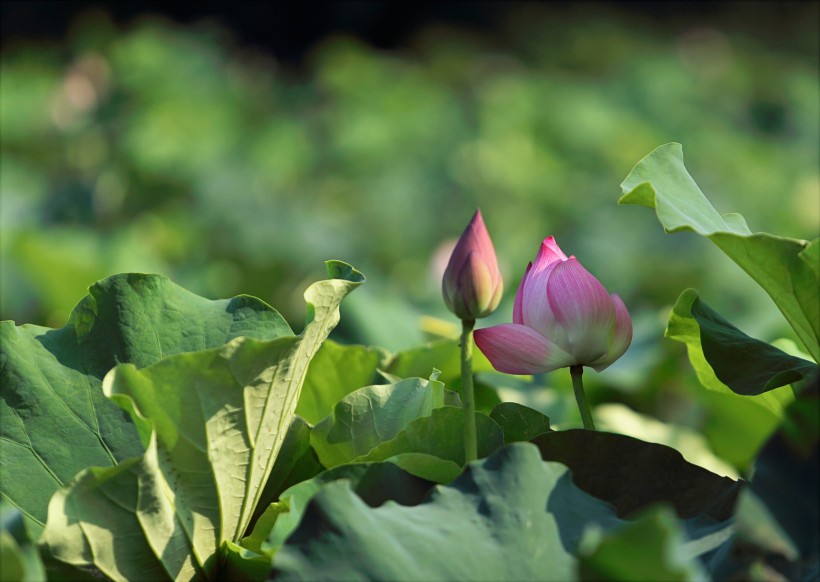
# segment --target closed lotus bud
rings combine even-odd
[[[444,274],[442,284],[443,296],[448,309],[461,319],[469,321],[488,316],[498,307],[503,291],[503,281],[498,268],[496,256],[493,245],[484,223],[480,210],[477,210],[455,246]]]
[[[475,343],[498,371],[514,374],[532,374],[551,371],[559,368],[583,365],[602,371],[621,356],[629,347],[632,337],[632,325],[630,316],[622,300],[615,294],[610,295],[601,283],[581,265],[574,255],[568,258],[558,246],[552,236],[543,241],[535,263],[528,266],[517,292],[513,312],[513,322],[475,331]]]

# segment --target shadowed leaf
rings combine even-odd
[[[607,529],[621,523],[607,504],[591,497],[573,485],[566,467],[556,463],[544,463],[535,448],[526,443],[515,443],[500,450],[485,460],[472,463],[452,485],[436,487],[426,501],[411,508],[389,502],[378,508],[371,508],[357,496],[346,482],[339,481],[323,486],[305,509],[300,525],[275,556],[272,580],[333,579],[405,580],[501,580],[572,579],[576,566],[573,554],[583,529],[593,523]]]
[[[678,451],[663,445],[646,442],[623,435],[578,429],[548,433],[535,438],[532,442],[538,446],[545,460],[562,462],[571,469],[573,482],[583,490],[612,504],[616,509],[618,515],[625,518],[653,504],[663,502],[670,504],[681,518],[690,518],[705,513],[718,522],[730,518],[739,489],[739,483],[727,477],[721,477],[686,461]]]

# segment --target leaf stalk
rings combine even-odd
[[[570,367],[570,372],[575,396],[581,415],[583,423],[585,429],[596,431],[589,407],[587,403],[582,381],[583,369],[583,365],[575,365]]]
[[[462,321],[462,332],[460,340],[462,392],[462,396],[464,415],[464,432],[465,464],[477,459],[477,438],[475,416],[475,403],[472,368],[472,353],[474,320],[466,320]]]

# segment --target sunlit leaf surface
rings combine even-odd
[[[139,369],[175,354],[217,347],[241,335],[265,340],[293,334],[279,313],[258,299],[242,295],[233,299],[213,301],[198,296],[157,275],[127,274],[109,278],[90,286],[89,295],[78,304],[65,327],[56,330],[32,325],[15,326],[13,322],[0,322],[0,363],[0,412],[3,453],[0,457],[0,491],[5,499],[21,510],[37,534],[45,523],[48,501],[55,489],[69,482],[79,470],[92,466],[107,467],[144,452],[135,427],[125,413],[102,395],[101,383],[104,375],[118,363],[131,363]]]
[[[656,149],[637,164],[621,185],[623,193],[619,204],[635,204],[654,208],[661,223],[667,232],[690,230],[708,238],[750,275],[771,297],[815,360],[820,362],[820,303],[817,299],[820,292],[819,273],[812,260],[817,258],[817,250],[806,241],[775,236],[765,233],[751,233],[742,215],[736,214],[719,215],[684,167],[681,144],[669,143]]]
[[[120,365],[108,374],[103,385],[107,395],[130,413],[145,434],[149,434],[146,454],[110,469],[86,469],[53,497],[42,541],[54,557],[74,565],[92,564],[116,581],[148,577],[183,579],[214,576],[219,559],[217,552],[228,541],[239,541],[245,532],[287,433],[310,359],[339,320],[339,303],[363,281],[361,275],[340,263],[328,263],[328,276],[347,276],[315,283],[304,293],[308,308],[308,324],[299,336],[290,335],[267,341],[238,338],[219,348],[176,355],[140,370],[131,364]]]
[[[348,395],[335,405],[331,414],[315,426],[311,433],[311,443],[323,465],[329,468],[348,462],[365,455],[378,445],[393,438],[412,421],[418,418],[431,415],[434,409],[445,405],[445,387],[440,381],[409,378],[392,384],[377,385],[361,388]]]

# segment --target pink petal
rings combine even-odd
[[[546,245],[556,256],[563,260],[567,260],[568,257],[564,253],[557,244],[553,236],[548,236],[542,243],[542,245]]]
[[[594,367],[599,372],[605,369],[623,355],[631,343],[633,330],[630,316],[625,305],[618,295],[614,293],[610,295],[615,312],[615,322],[610,343],[609,349],[605,356],[598,361]]]
[[[513,323],[519,324],[523,324],[522,304],[523,298],[523,290],[532,266],[532,262],[529,262],[524,275],[517,290],[514,303],[513,318]]]
[[[462,319],[476,319],[490,314],[497,306],[503,290],[503,282],[498,268],[496,255],[490,238],[483,221],[480,211],[477,211],[457,242],[452,252],[442,279],[442,292],[448,309]]]
[[[550,236],[545,239],[540,246],[539,251],[533,266],[534,274],[548,267],[557,261],[563,260],[567,259],[566,255],[561,250],[555,242],[554,237]]]
[[[444,274],[444,280],[455,278],[468,260],[470,253],[478,253],[481,257],[491,272],[498,272],[497,259],[491,239],[482,218],[480,211],[478,209],[456,243]]]
[[[530,271],[522,292],[522,323],[536,330],[566,351],[570,352],[570,342],[566,332],[554,314],[547,296],[547,284],[556,267],[562,263],[561,259],[557,259],[544,268],[536,272],[535,267]]]
[[[457,275],[458,286],[467,305],[476,305],[480,310],[484,308],[489,301],[494,290],[495,282],[490,271],[480,255],[476,252],[470,252],[461,270]],[[484,305],[480,305],[483,301]]]
[[[504,324],[474,331],[475,342],[497,371],[512,374],[532,374],[551,371],[563,367],[569,366],[575,363],[572,357],[533,329],[517,324]]]
[[[611,298],[615,311],[616,322],[611,345],[611,352],[616,355],[613,360],[621,356],[628,348],[631,343],[633,333],[633,329],[630,315],[625,305],[621,299],[617,294],[613,293]]]
[[[475,213],[472,218],[465,231],[467,243],[472,250],[477,250],[487,264],[488,268],[492,271],[498,271],[497,260],[495,250],[479,209]]]
[[[457,291],[457,276],[461,271],[469,253],[465,253],[458,250],[457,244],[450,257],[442,278],[442,289],[445,297],[452,297]]]
[[[610,338],[615,321],[615,308],[611,299],[603,285],[581,265],[577,259],[571,258],[556,264],[547,283],[547,297],[555,318],[566,331],[573,356],[582,364],[589,364],[597,360],[608,352]]]

